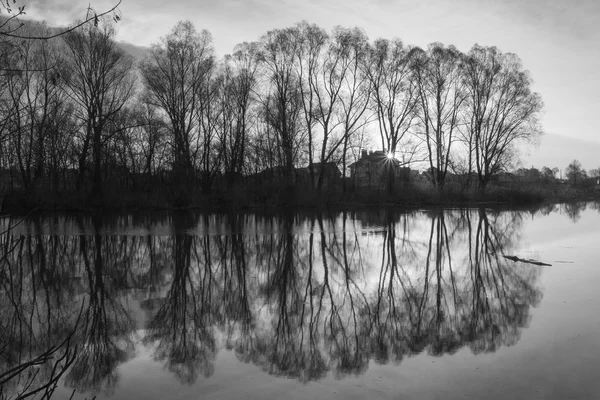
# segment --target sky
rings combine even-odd
[[[534,79],[533,89],[541,94],[545,104],[542,122],[546,134],[538,147],[523,148],[523,166],[547,166],[563,168],[573,159],[578,159],[587,170],[600,167],[600,36],[600,0],[316,0],[123,0],[119,8],[122,19],[117,26],[117,40],[140,46],[148,46],[167,34],[177,21],[188,19],[199,29],[206,29],[212,33],[216,53],[220,56],[231,53],[237,43],[257,40],[269,30],[291,26],[303,20],[314,23],[329,31],[336,25],[363,28],[371,40],[381,37],[391,39],[397,37],[407,44],[424,47],[433,42],[441,42],[466,52],[475,44],[498,47],[502,52],[517,54]],[[51,25],[67,25],[85,16],[89,1],[67,0],[18,0],[17,4],[26,4],[27,17],[46,21]],[[119,0],[91,0],[92,7],[99,12],[110,9]]]

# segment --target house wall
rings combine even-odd
[[[375,189],[386,189],[389,181],[389,168],[391,165],[384,162],[376,162],[364,161],[356,164],[351,170],[351,178],[355,187],[363,187]],[[410,169],[408,168],[395,167],[393,172],[394,186],[399,187],[410,185]]]

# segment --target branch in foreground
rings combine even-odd
[[[88,14],[85,19],[81,22],[67,29],[52,35],[46,36],[26,36],[13,33],[16,29],[10,32],[4,32],[0,31],[0,36],[3,36],[27,40],[47,40],[59,37],[65,34],[73,31],[88,23],[94,21],[94,24],[97,25],[100,18],[111,13],[115,12],[120,5],[123,0],[119,0],[119,2],[115,6],[108,10],[99,14],[93,13],[93,16],[89,12],[90,8],[88,8]],[[117,23],[121,19],[120,15],[116,14],[113,18]],[[21,13],[10,18],[12,19],[25,12],[19,12]]]
[[[58,386],[58,382],[63,375],[70,367],[76,359],[78,351],[78,346],[72,344],[72,339],[80,322],[83,311],[83,303],[72,331],[60,344],[52,346],[47,350],[33,359],[22,363],[0,374],[0,399],[5,399],[7,395],[3,390],[6,384],[13,379],[18,377],[22,374],[28,374],[25,378],[25,383],[13,399],[17,400],[24,399],[41,394],[41,399],[49,400]],[[32,388],[40,366],[45,364],[50,364],[52,368],[50,376],[46,382],[38,387]],[[6,349],[4,346],[0,353]]]

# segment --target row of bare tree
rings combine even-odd
[[[115,390],[119,379],[118,366],[135,356],[140,339],[152,348],[153,356],[184,383],[192,383],[201,375],[212,376],[218,351],[227,346],[241,359],[259,366],[270,373],[305,380],[319,379],[331,371],[339,376],[364,372],[371,361],[382,363],[395,362],[424,351],[434,355],[450,354],[466,346],[476,353],[495,351],[498,347],[515,343],[528,322],[530,309],[540,302],[539,267],[517,266],[502,257],[517,243],[524,212],[497,212],[481,209],[402,214],[338,214],[331,217],[288,215],[278,218],[237,216],[195,219],[192,214],[171,222],[176,232],[198,225],[227,230],[227,235],[118,236],[101,233],[112,227],[96,216],[87,229],[80,217],[71,222],[92,235],[39,235],[48,227],[46,223],[28,225],[31,236],[2,235],[3,254],[0,281],[0,335],[9,346],[0,347],[0,370],[19,373],[0,375],[0,399],[9,398],[29,383],[34,389],[64,372],[66,386],[93,394]],[[43,359],[36,365],[26,363],[59,343],[70,345],[68,363],[58,357]],[[379,217],[371,229],[368,218]]]
[[[302,22],[292,27],[267,32],[258,42],[242,43],[221,60],[215,56],[209,31],[198,32],[190,22],[179,22],[138,64],[116,44],[111,24],[102,21],[95,25],[85,25],[54,40],[43,41],[2,38],[0,51],[7,55],[0,66],[0,145],[1,167],[28,190],[43,181],[56,191],[71,185],[88,190],[93,197],[101,197],[107,181],[134,188],[144,177],[163,176],[184,187],[199,184],[204,192],[212,190],[216,177],[233,184],[242,176],[277,167],[288,182],[294,183],[294,168],[309,163],[336,163],[346,175],[348,165],[359,158],[360,149],[379,143],[381,147],[407,165],[418,160],[428,163],[434,185],[442,190],[448,171],[476,173],[481,189],[514,159],[519,142],[535,140],[542,132],[537,120],[543,104],[539,95],[531,91],[531,78],[516,55],[476,45],[466,55],[453,47],[434,42],[426,50],[394,40],[378,39],[371,43],[361,29],[336,27],[330,34],[318,26]],[[309,169],[311,182],[319,191],[324,187],[325,168]],[[49,29],[39,24],[26,27],[39,36]]]

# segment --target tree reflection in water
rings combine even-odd
[[[213,278],[211,274],[211,261],[210,254],[206,249],[207,236],[201,245],[201,255],[195,259],[199,261],[204,258],[205,264],[196,263],[193,269],[191,264],[192,244],[198,245],[192,236],[176,235],[173,241],[173,278],[167,294],[157,312],[147,325],[148,333],[144,340],[147,343],[156,342],[155,359],[166,362],[167,369],[175,374],[182,383],[194,383],[200,371],[205,376],[209,376],[213,373],[216,348],[213,325],[217,323],[218,310],[213,309],[216,302],[212,300],[213,292]],[[215,287],[215,292],[220,291]]]
[[[561,211],[564,211],[569,218],[575,223],[579,221],[581,217],[581,213],[586,210],[588,203],[586,202],[568,202],[570,203],[565,203],[561,205]]]
[[[164,298],[160,299],[160,306],[147,325],[147,333],[144,339],[145,344],[155,343],[154,358],[159,361],[164,361],[167,369],[175,374],[181,383],[190,384],[195,382],[200,373],[206,377],[211,376],[214,370],[214,362],[216,355],[215,329],[222,325],[221,304],[223,297],[223,288],[217,284],[218,278],[214,275],[216,264],[211,249],[211,236],[197,237],[176,233],[171,239],[171,254],[172,266],[166,269],[171,271],[172,276],[169,288]],[[183,220],[178,218],[174,220],[174,231],[179,232],[188,228],[191,219]]]
[[[19,240],[20,246],[3,246],[8,250],[2,260],[2,269],[7,275],[0,293],[2,320],[12,322],[0,325],[2,343],[11,343],[0,355],[7,371],[27,364],[27,360],[42,361],[24,370],[22,374],[9,382],[2,382],[2,398],[18,398],[26,393],[22,390],[31,383],[30,388],[43,387],[64,374],[66,385],[83,392],[113,391],[117,381],[116,366],[133,355],[134,349],[130,336],[134,323],[124,305],[118,297],[121,290],[119,269],[128,265],[127,254],[135,247],[135,243],[128,247],[127,239],[117,237],[103,237],[97,229],[93,237],[31,235]],[[57,358],[61,361],[61,355],[68,355],[61,365],[51,361]],[[9,234],[4,237],[7,242],[14,242],[15,238]],[[27,379],[32,375],[36,378],[32,381]],[[51,350],[53,357],[46,357]]]
[[[2,251],[0,260],[0,398],[25,398],[37,394],[48,399],[55,390],[57,382],[74,361],[75,350],[71,343],[73,331],[78,322],[76,310],[72,310],[76,318],[68,322],[63,319],[66,315],[53,312],[54,304],[61,304],[60,293],[55,291],[54,280],[60,275],[60,271],[51,272],[45,262],[39,258],[44,251],[44,244],[39,237],[14,237],[5,234],[1,239]],[[24,259],[35,260],[39,265],[39,271],[22,270],[19,260]]]
[[[100,233],[102,221],[97,217],[93,219],[94,229],[93,237],[82,236],[79,240],[81,259],[83,263],[83,280],[87,286],[83,300],[84,313],[83,326],[76,331],[75,339],[79,346],[79,351],[74,363],[66,378],[66,385],[82,391],[113,393],[118,381],[117,366],[131,358],[135,352],[132,336],[136,325],[124,303],[118,300],[119,290],[124,289],[125,269],[129,263],[123,262],[123,258],[127,259],[133,250],[129,238],[116,236],[103,237]]]
[[[511,254],[520,234],[522,213],[474,209],[426,212],[366,214],[364,223],[361,214],[307,215],[286,214],[277,218],[235,215],[172,219],[174,234],[165,237],[103,235],[101,219],[92,220],[93,236],[30,235],[24,238],[3,235],[3,249],[13,248],[3,257],[0,330],[4,341],[19,345],[0,348],[3,370],[17,366],[70,336],[71,348],[77,350],[65,379],[67,386],[86,392],[114,391],[118,383],[118,366],[134,356],[139,339],[153,351],[153,357],[187,385],[213,374],[218,349],[232,349],[240,361],[253,363],[269,373],[308,381],[323,378],[329,371],[338,377],[364,373],[370,361],[399,363],[406,357],[425,352],[434,356],[453,353],[466,346],[475,353],[496,351],[500,346],[516,344],[522,329],[528,325],[530,307],[538,305],[542,295],[537,286],[540,267],[507,263],[502,254]],[[197,236],[188,233],[199,224],[208,233]],[[4,397],[18,389],[18,384],[5,385]],[[36,386],[53,375],[38,373]],[[207,227],[217,224],[219,228],[211,232]],[[82,319],[74,329],[80,311]]]

